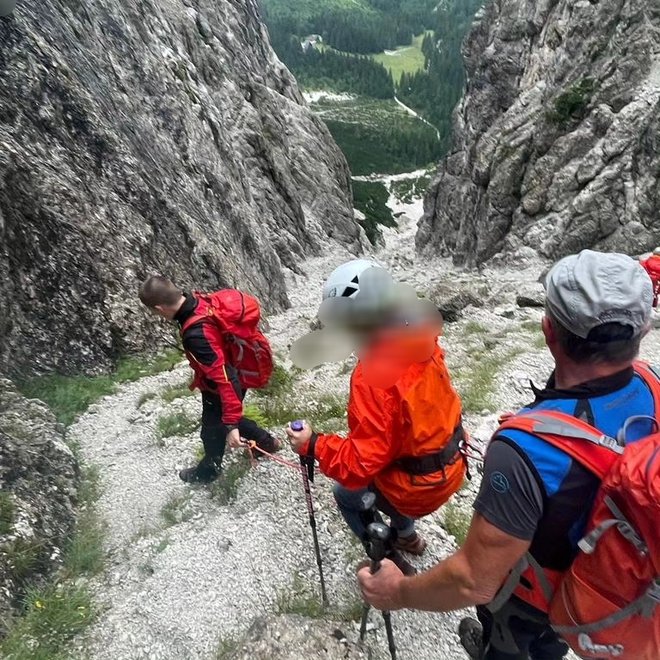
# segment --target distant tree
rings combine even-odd
[[[402,76],[396,90],[397,96],[405,103],[419,112],[439,130],[445,151],[449,146],[449,138],[451,130],[451,114],[462,93],[464,84],[464,70],[461,52],[461,44],[471,24],[473,17],[484,0],[448,0],[439,6],[435,14],[435,23],[432,34],[425,36],[422,43],[422,51],[425,57],[425,66],[423,70]]]

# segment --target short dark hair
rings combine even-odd
[[[181,297],[182,291],[177,287],[166,277],[159,275],[155,275],[148,278],[141,286],[139,292],[139,297],[142,303],[151,308],[161,305],[168,306],[174,305]]]
[[[592,329],[586,338],[577,336],[548,314],[557,335],[559,343],[567,356],[577,363],[611,363],[615,364],[633,361],[638,355],[643,332],[633,337],[633,330],[631,326],[615,322],[605,323]]]

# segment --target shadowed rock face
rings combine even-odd
[[[288,305],[281,265],[292,267],[305,255],[319,253],[330,237],[359,250],[364,238],[352,215],[348,167],[323,124],[308,111],[294,81],[271,49],[254,0],[143,0],[136,2],[61,0],[21,0],[11,18],[0,18],[0,370],[15,376],[54,368],[66,372],[107,367],[121,350],[152,348],[159,331],[135,301],[138,282],[155,271],[171,275],[183,287],[239,286],[260,296],[269,310]]]
[[[15,607],[19,609],[27,588],[35,585],[61,564],[62,550],[71,534],[75,520],[74,508],[77,498],[78,466],[73,454],[64,442],[62,432],[58,429],[53,414],[40,401],[24,399],[8,380],[0,379],[0,639]]]
[[[453,254],[455,263],[474,265],[500,255],[513,262],[537,254],[553,259],[588,247],[639,254],[660,242],[658,169],[660,162],[658,147],[660,80],[660,12],[656,3],[643,0],[490,0],[478,16],[463,49],[468,76],[467,92],[455,112],[453,152],[443,160],[425,201],[425,211],[416,240],[421,252]]]

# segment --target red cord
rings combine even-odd
[[[257,446],[255,441],[251,440],[252,441],[243,441],[246,449],[250,454],[253,459],[253,467],[255,464],[252,452],[256,451],[273,461],[294,469],[300,471],[301,467],[300,465],[287,460],[266,451]]]

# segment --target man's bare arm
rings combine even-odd
[[[407,608],[434,611],[450,611],[473,605],[488,603],[492,600],[510,571],[529,548],[530,542],[516,538],[501,531],[479,514],[475,513],[464,545],[453,555],[427,571],[416,576],[402,580],[400,584],[400,606]]]

